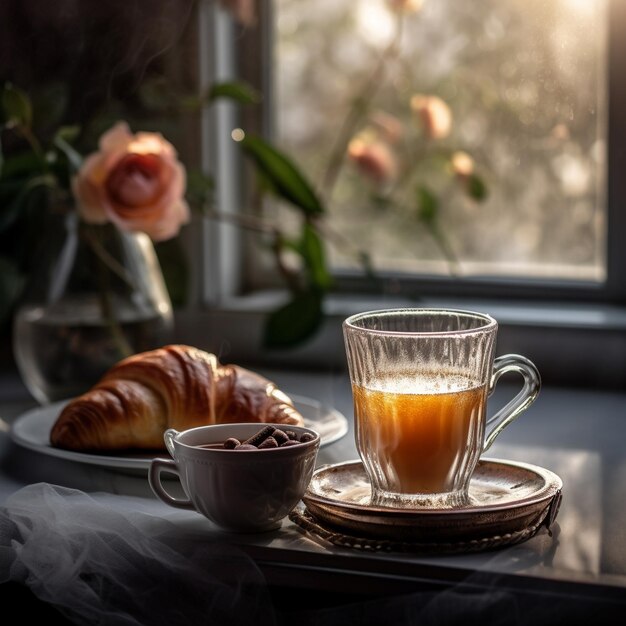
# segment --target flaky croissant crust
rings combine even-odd
[[[303,425],[303,419],[293,406],[290,399],[271,382],[255,373],[235,365],[221,365],[215,355],[190,346],[171,345],[163,348],[134,355],[113,366],[91,390],[66,405],[51,430],[50,441],[53,446],[73,450],[163,449],[163,432],[168,428],[183,430],[203,425],[232,422],[268,422],[289,425]]]

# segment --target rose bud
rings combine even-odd
[[[474,160],[470,155],[463,151],[456,151],[451,158],[450,163],[453,173],[461,179],[465,179],[474,173]]]
[[[562,123],[559,123],[553,127],[552,132],[551,130],[550,136],[554,139],[560,141],[564,141],[570,138],[570,132],[568,126]]]
[[[382,111],[378,111],[371,115],[369,122],[372,128],[381,139],[393,145],[398,143],[405,133],[404,124],[396,117]]]
[[[419,12],[422,8],[425,0],[387,0],[387,4],[393,11],[405,13],[415,13]]]
[[[412,110],[416,115],[425,135],[430,139],[441,139],[446,137],[450,134],[452,123],[452,115],[449,107],[442,99],[436,96],[416,94],[412,97],[410,104]]]
[[[358,137],[350,141],[347,152],[349,158],[357,167],[361,174],[379,184],[387,182],[393,179],[397,174],[397,164],[395,156],[390,149],[388,145],[380,141],[366,141]]]
[[[189,209],[184,199],[186,176],[184,167],[178,160],[174,147],[159,134],[144,132],[132,134],[126,122],[119,122],[102,136],[99,143],[99,151],[88,156],[72,182],[72,186],[82,218],[89,223],[104,223],[110,220],[122,230],[146,232],[155,242],[169,239],[177,234],[181,225],[189,220]]]

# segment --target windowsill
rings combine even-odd
[[[221,304],[202,311],[182,311],[177,314],[177,339],[215,352],[225,361],[297,367],[343,369],[345,362],[341,324],[348,315],[366,310],[412,306],[477,310],[491,314],[499,321],[498,355],[513,352],[524,354],[536,363],[545,382],[569,386],[588,386],[623,389],[626,385],[626,307],[617,305],[495,300],[444,297],[424,298],[419,301],[390,297],[378,298],[359,295],[335,295],[328,297],[325,303],[326,318],[316,336],[301,346],[282,350],[267,349],[262,346],[263,323],[266,315],[285,302],[285,294],[277,291],[265,291],[249,295],[226,299]]]

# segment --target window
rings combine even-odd
[[[324,193],[330,154],[342,157],[330,194],[325,190],[331,228],[351,244],[331,245],[331,259],[341,303],[331,302],[333,332],[315,343],[316,357],[304,351],[293,356],[326,365],[332,348],[334,363],[343,363],[342,346],[337,334],[343,306],[364,308],[390,304],[392,293],[435,297],[459,296],[459,307],[472,298],[489,296],[537,299],[626,302],[624,250],[626,181],[622,173],[626,140],[626,81],[624,77],[626,3],[619,0],[412,0],[422,10],[397,18],[386,0],[260,0],[257,27],[243,30],[215,0],[159,0],[147,15],[140,0],[119,0],[95,6],[69,2],[63,10],[12,0],[1,5],[0,76],[57,103],[61,122],[83,125],[82,147],[91,146],[105,126],[124,116],[133,126],[164,131],[191,167],[201,164],[215,176],[220,211],[255,210],[253,186],[239,175],[248,170],[230,136],[234,126],[268,135],[295,160]],[[262,317],[253,314],[273,308],[275,301],[247,298],[245,304],[228,298],[283,284],[255,241],[229,223],[197,223],[186,231],[183,249],[201,275],[194,285],[197,303],[211,303],[209,325],[202,306],[188,308],[191,317],[180,339],[201,345],[210,340],[230,342],[229,358],[259,358]],[[387,185],[378,185],[359,170],[355,159],[343,158],[351,140],[377,137],[385,128],[382,112],[401,121],[400,144],[392,144],[399,161],[407,148],[410,153],[405,202],[396,202]],[[224,101],[203,114],[174,116],[168,97],[196,92],[215,81],[241,77],[263,92],[262,106],[238,107]],[[410,105],[413,95],[437,96],[451,109],[451,133],[429,142],[430,158],[424,159],[424,128]],[[458,265],[450,262],[423,221],[433,211]],[[626,328],[622,310],[607,316],[589,307],[590,326]],[[454,175],[451,156],[460,151],[471,156],[478,186],[470,187],[459,162]],[[382,281],[366,279],[352,252],[369,251]],[[546,316],[526,306],[517,308],[512,324],[523,325],[527,313],[538,328]],[[372,96],[357,98],[355,121],[347,127],[340,151],[341,126],[359,94]],[[586,325],[573,312],[567,324],[578,342]],[[0,256],[17,247],[9,232],[0,243]],[[389,58],[378,81],[377,62],[387,48]],[[184,282],[173,271],[170,282],[175,288]],[[265,209],[284,215],[281,206],[269,203]],[[547,345],[540,336],[534,344],[538,351]],[[182,251],[169,250],[175,263]]]
[[[489,193],[485,203],[471,202],[448,176],[448,188],[438,192],[440,220],[462,264],[454,276],[429,234],[415,218],[393,214],[399,238],[378,249],[375,238],[387,236],[389,212],[372,202],[372,188],[348,160],[342,166],[331,201],[335,229],[376,256],[380,281],[369,281],[351,257],[335,247],[332,256],[337,297],[329,299],[330,322],[308,348],[288,354],[263,353],[263,360],[324,365],[343,363],[339,322],[350,311],[401,305],[448,306],[491,311],[502,324],[498,351],[523,353],[535,361],[545,379],[570,384],[623,386],[626,374],[623,335],[626,325],[626,261],[622,239],[626,228],[626,180],[623,175],[626,139],[626,82],[624,76],[626,4],[618,0],[554,0],[550,1],[484,0],[469,3],[423,0],[421,13],[404,16],[403,37],[408,48],[427,47],[434,60],[415,59],[409,70],[415,81],[400,100],[381,88],[382,101],[375,106],[408,121],[407,102],[414,93],[434,93],[450,105],[454,131],[444,140],[449,151],[462,150],[471,154]],[[301,0],[264,0],[260,31],[243,38],[239,62],[246,76],[264,89],[264,116],[243,116],[242,127],[266,132],[291,154],[315,181],[323,180],[326,161],[355,91],[362,87],[394,27],[384,0],[359,1],[319,0],[314,11]],[[277,284],[271,266],[259,263],[257,247],[244,267],[245,291]],[[257,358],[249,349],[259,326],[241,342],[231,341],[230,351]],[[250,310],[268,303],[259,298],[245,304],[246,311],[239,319],[254,324]],[[481,81],[491,85],[491,100],[477,98]],[[474,90],[453,88],[459,74]],[[289,219],[289,213],[273,204],[265,208]],[[499,147],[496,159],[481,138]],[[424,175],[426,185],[435,187],[436,176]],[[273,61],[260,70],[260,55]],[[226,303],[232,315],[241,305]],[[426,67],[417,77],[413,66]]]
[[[608,71],[611,53],[608,34],[609,0],[485,0],[468,3],[445,0],[417,2],[421,10],[398,18],[386,0],[363,1],[331,0],[317,2],[315,11],[308,10],[304,0],[275,0],[275,40],[274,109],[278,141],[325,190],[330,196],[330,225],[356,247],[369,251],[379,272],[402,279],[420,273],[436,284],[451,273],[476,292],[476,285],[518,284],[521,292],[538,293],[537,286],[550,285],[549,296],[557,293],[605,293],[614,282],[609,234],[610,211],[617,213],[616,199],[607,195],[609,120]],[[385,134],[383,114],[401,123],[399,143],[385,146],[397,161],[395,177],[381,183],[362,175],[348,157],[337,167],[333,157],[344,154],[351,139],[363,137],[365,142]],[[409,103],[416,94],[437,96],[450,108],[452,120],[450,135],[428,141]],[[455,152],[471,154],[479,184],[485,184],[486,198],[480,202],[467,191],[467,178],[452,169]],[[426,192],[437,204],[438,227],[445,236],[444,248],[419,218]],[[350,246],[334,247],[332,261],[337,274],[349,277],[358,275]],[[382,71],[377,66],[385,53],[388,58]],[[396,182],[404,176],[405,188]]]

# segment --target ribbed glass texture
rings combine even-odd
[[[466,498],[471,475],[483,449],[485,433],[485,411],[492,375],[497,324],[490,316],[470,312],[421,309],[403,309],[358,314],[344,322],[344,336],[354,398],[356,442],[358,450],[371,481],[373,498],[382,504],[413,505],[454,505]]]

